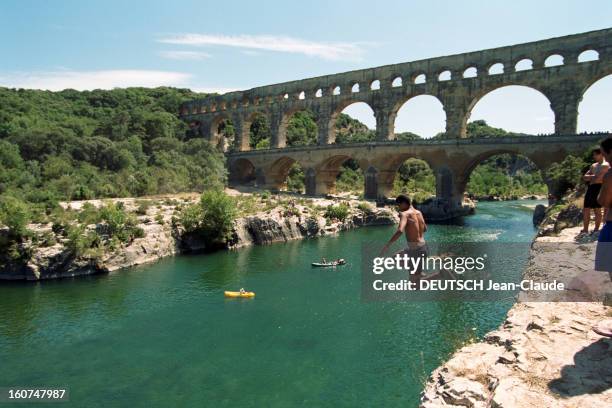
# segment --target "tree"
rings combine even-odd
[[[221,190],[211,190],[203,193],[200,200],[199,204],[188,206],[181,211],[180,221],[187,233],[193,233],[201,236],[207,245],[217,245],[225,243],[231,236],[233,224],[237,214],[236,200]]]
[[[255,149],[262,149],[270,147],[271,132],[270,127],[264,115],[258,114],[254,118],[251,124],[249,134],[250,146]]]
[[[13,240],[20,241],[28,232],[27,227],[31,215],[28,206],[22,201],[14,197],[6,195],[0,196],[0,222],[9,228],[9,235]]]

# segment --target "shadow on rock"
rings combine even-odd
[[[577,352],[574,357],[574,365],[566,365],[561,370],[561,377],[550,381],[548,385],[549,389],[556,394],[562,397],[569,397],[587,394],[598,394],[612,388],[612,340],[602,338],[588,346]]]

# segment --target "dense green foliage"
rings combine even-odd
[[[530,194],[547,194],[547,188],[543,181],[541,173],[537,167],[527,159],[521,156],[506,154],[501,154],[489,158],[476,167],[471,174],[467,187],[467,192],[479,196],[496,196],[507,197],[520,196]]]
[[[237,214],[237,204],[234,198],[231,197],[221,190],[211,190],[203,193],[199,203],[185,207],[181,212],[180,221],[187,233],[194,233],[200,236],[207,244],[212,245],[221,244],[227,241],[230,237],[232,226]]]
[[[51,202],[55,200],[129,196],[207,189],[224,185],[225,175],[223,156],[207,142],[196,136],[176,114],[182,102],[200,95],[187,90],[168,88],[147,89],[143,88],[85,91],[66,90],[59,92],[0,88],[0,193],[19,197],[31,202]]]
[[[9,196],[0,196],[0,223],[8,227],[8,235],[9,239],[19,239],[26,234],[27,226],[30,220],[30,211],[26,204],[16,198]]]
[[[503,129],[494,127],[488,125],[485,120],[476,120],[467,124],[466,129],[466,135],[468,138],[477,137],[479,138],[484,137],[496,137],[519,136],[526,136],[526,134],[507,131]],[[443,132],[442,132],[434,136],[434,138],[441,139],[452,137]]]
[[[416,202],[422,202],[431,196],[435,196],[435,177],[432,170],[426,162],[422,160],[414,158],[409,158],[400,167],[394,181],[393,190],[393,195],[403,194],[407,194],[413,198]]]
[[[296,163],[294,163],[289,170],[287,178],[287,191],[299,193],[305,192],[305,175],[302,168]]]
[[[289,120],[287,128],[287,146],[300,146],[313,145],[317,144],[318,128],[316,122],[316,116],[311,111],[305,110],[296,112]]]
[[[129,244],[136,238],[143,238],[144,230],[138,226],[138,221],[135,214],[126,211],[122,203],[114,203],[110,202],[98,208],[89,203],[85,203],[79,211],[65,210],[59,207],[50,214],[49,219],[53,224],[53,230],[59,233],[68,239],[66,245],[72,251],[74,255],[96,257],[103,253],[108,249],[113,250],[123,244]]]
[[[256,114],[253,119],[250,126],[249,137],[249,144],[252,149],[268,149],[271,145],[271,131],[270,126],[266,118],[263,114]]]
[[[341,144],[348,143],[359,143],[373,141],[375,140],[375,131],[370,129],[364,124],[348,115],[341,113],[336,120],[335,127],[336,136],[335,143]]]
[[[352,159],[347,159],[342,165],[336,179],[336,190],[339,192],[351,192],[360,193],[363,191],[364,183],[364,174],[360,167],[358,162]]]
[[[593,162],[590,149],[581,156],[575,156],[571,155],[566,157],[562,162],[551,165],[547,172],[547,176],[553,182],[552,189],[552,194],[557,197],[562,197],[568,190],[573,188],[577,185],[584,183],[582,177],[589,167]]]
[[[329,220],[333,220],[344,221],[347,217],[349,213],[350,209],[348,205],[344,203],[340,203],[340,204],[327,207],[323,216]]]

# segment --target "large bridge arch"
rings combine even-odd
[[[210,127],[209,133],[210,133],[209,139],[212,145],[216,147],[223,148],[226,143],[223,141],[224,136],[220,130],[220,128],[224,122],[232,121],[229,115],[225,113],[220,113],[215,116],[212,120]]]
[[[451,173],[445,176],[453,178],[445,180],[446,184],[450,183],[452,187],[446,187],[445,195],[449,193],[457,199],[462,198],[466,192],[467,186],[474,171],[478,166],[484,163],[489,159],[499,155],[507,154],[512,156],[525,158],[531,163],[536,166],[545,184],[546,184],[550,195],[552,186],[546,176],[546,172],[555,159],[555,156],[547,157],[545,153],[539,152],[532,154],[518,147],[506,147],[488,150],[472,157],[460,164],[452,167]]]
[[[492,96],[499,92],[507,91],[516,87],[523,93],[527,92],[532,94],[536,99],[540,99],[553,115],[553,123],[551,123],[551,131],[554,131],[554,124],[557,120],[557,114],[553,108],[553,104],[550,97],[546,94],[546,90],[541,88],[536,84],[528,83],[524,83],[517,81],[505,81],[492,84],[481,89],[470,99],[467,105],[466,112],[461,121],[462,134],[467,133],[467,124],[468,120],[472,115],[475,109],[479,107],[480,104],[486,102],[487,98]]]
[[[377,130],[379,125],[379,120],[376,115],[376,111],[372,105],[371,101],[358,98],[351,98],[339,102],[333,109],[330,114],[326,128],[327,128],[327,143],[337,143],[336,136],[336,123],[342,112],[346,109],[351,106],[359,104],[363,104],[367,105],[374,117]]]
[[[294,106],[281,114],[278,129],[278,142],[280,146],[295,146],[288,138],[289,130],[291,121],[298,113],[303,113],[311,117],[315,124],[314,133],[315,131],[314,143],[305,145],[317,144],[319,129],[318,130],[319,115],[315,112],[305,106]]]
[[[230,185],[246,185],[256,181],[256,170],[254,164],[249,160],[245,158],[238,158],[238,159],[231,161],[228,166],[229,170],[229,177],[228,177]]]
[[[248,143],[250,149],[258,149],[257,142],[251,139],[251,135],[254,130],[253,126],[257,121],[259,119],[264,121],[265,125],[270,133],[267,137],[268,139],[268,144],[272,144],[271,123],[271,118],[269,112],[263,109],[258,109],[248,113],[242,120],[242,135],[241,139],[243,143]]]
[[[281,190],[285,183],[286,183],[287,177],[291,168],[295,163],[299,163],[296,159],[290,156],[286,155],[279,158],[272,163],[266,171],[266,184],[270,189]]]
[[[389,126],[392,139],[395,139],[395,135],[399,133],[398,122],[398,116],[402,116],[402,110],[418,106],[414,104],[427,104],[432,105],[431,101],[436,101],[440,106],[436,108],[441,108],[441,111],[444,116],[441,131],[443,131],[446,126],[446,114],[443,101],[437,95],[424,92],[421,92],[412,94],[399,98],[394,104],[389,115]],[[420,136],[425,137],[421,132],[411,132]],[[428,107],[432,109],[432,106]]]
[[[581,101],[578,109],[579,113],[578,128],[578,132],[593,132],[612,131],[612,118],[609,112],[609,104],[602,104],[601,101],[608,100],[612,92],[612,74],[602,75],[595,78],[586,85],[583,91]]]

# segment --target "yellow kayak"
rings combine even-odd
[[[255,292],[246,292],[242,293],[238,291],[225,291],[224,293],[225,297],[234,298],[251,298],[255,296]]]

